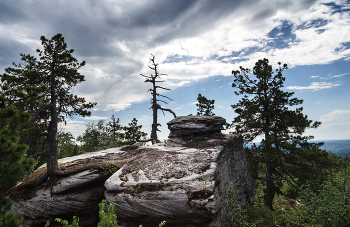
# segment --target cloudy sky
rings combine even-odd
[[[231,123],[236,115],[230,105],[237,103],[240,98],[234,94],[232,70],[237,70],[241,66],[251,69],[257,60],[267,58],[274,67],[278,62],[287,63],[289,67],[283,74],[286,78],[284,90],[295,93],[295,97],[303,100],[304,113],[312,120],[319,120],[323,124],[317,129],[308,130],[307,134],[314,135],[316,140],[339,139],[350,139],[350,1],[304,0],[192,0],[73,0],[48,1],[44,0],[16,0],[12,1],[0,0],[0,74],[13,62],[20,63],[20,53],[36,55],[35,49],[42,49],[39,36],[50,38],[60,32],[64,36],[69,48],[75,50],[73,56],[88,63],[80,71],[87,80],[74,89],[74,93],[98,104],[93,110],[90,118],[75,117],[64,128],[77,136],[84,131],[86,123],[96,122],[100,119],[109,121],[112,115],[120,119],[122,125],[127,125],[133,118],[137,118],[144,131],[150,134],[152,119],[150,105],[151,94],[147,91],[150,87],[151,83],[144,83],[144,78],[140,74],[149,75],[153,72],[147,67],[152,53],[159,64],[159,72],[168,75],[162,77],[165,81],[162,85],[173,90],[160,93],[174,100],[164,107],[172,109],[179,116],[197,113],[195,104],[199,93],[215,101],[214,113],[225,118]],[[162,126],[159,138],[166,139],[169,133],[166,123],[174,117],[165,111],[165,117],[160,111],[159,120]]]

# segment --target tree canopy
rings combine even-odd
[[[21,126],[29,120],[30,115],[25,113],[21,113],[17,108],[7,103],[6,98],[2,95],[0,95],[0,170],[0,226],[21,226],[21,216],[9,213],[12,207],[12,201],[8,198],[5,197],[4,192],[17,184],[18,181],[27,173],[32,169],[34,163],[33,159],[26,158],[24,154],[28,147],[23,144],[19,144],[19,133]]]
[[[304,133],[306,128],[317,128],[322,122],[312,122],[307,116],[302,113],[303,107],[292,109],[287,108],[302,104],[303,100],[292,98],[294,92],[286,92],[282,90],[285,79],[281,74],[287,68],[287,64],[282,65],[278,62],[279,68],[274,71],[267,58],[256,62],[252,72],[247,68],[240,67],[240,70],[232,71],[234,77],[234,81],[231,86],[236,88],[235,94],[244,96],[237,104],[231,106],[237,115],[232,123],[235,128],[235,133],[242,134],[246,143],[251,142],[261,136],[262,140],[259,146],[253,146],[247,149],[250,160],[250,166],[255,178],[263,181],[266,188],[264,196],[265,205],[272,209],[272,203],[275,193],[283,193],[279,190],[283,180],[287,182],[293,187],[297,188],[302,184],[312,180],[316,185],[323,172],[329,163],[328,153],[319,149],[322,143],[309,143],[308,140],[313,139],[313,136],[305,136]],[[263,175],[259,174],[260,170]]]
[[[97,104],[95,103],[87,103],[84,98],[71,94],[72,89],[80,83],[84,81],[84,76],[79,73],[78,69],[85,65],[85,61],[79,63],[72,55],[74,49],[67,49],[67,45],[62,34],[57,34],[49,40],[42,35],[40,39],[43,46],[43,50],[37,49],[36,51],[40,57],[38,61],[34,56],[26,55],[22,55],[22,60],[27,64],[13,64],[14,68],[10,68],[5,69],[6,73],[1,76],[4,83],[3,89],[10,100],[31,107],[27,110],[32,116],[32,121],[42,122],[46,122],[46,131],[42,132],[37,135],[32,135],[34,138],[38,136],[45,136],[46,148],[42,153],[47,152],[47,167],[49,175],[59,174],[57,171],[58,167],[57,162],[57,134],[58,132],[57,125],[59,121],[65,121],[65,116],[71,118],[75,115],[88,116],[91,114],[88,110]]]
[[[197,110],[197,115],[212,116],[216,115],[211,111],[215,108],[214,107],[215,100],[210,100],[200,94],[198,94],[198,99],[197,97],[198,103],[195,105],[198,107]]]

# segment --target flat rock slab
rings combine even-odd
[[[90,169],[92,170],[88,170],[74,174],[62,179],[57,181],[57,182],[52,188],[52,193],[56,194],[65,192],[69,190],[71,190],[75,188],[79,188],[91,183],[99,180],[104,178],[103,174],[102,176],[100,175],[98,170]]]

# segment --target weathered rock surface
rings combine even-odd
[[[227,122],[224,118],[217,116],[180,116],[168,122],[168,127],[170,131],[169,137],[168,146],[178,146],[184,145],[190,141],[201,140],[207,140],[213,138],[222,138],[221,130],[224,130],[223,125]]]
[[[24,215],[24,226],[43,226],[47,219],[53,220],[58,217],[67,219],[77,214],[80,218],[79,226],[95,226],[98,221],[98,204],[104,197],[108,203],[114,203],[119,225],[126,227],[131,226],[157,226],[161,221],[166,220],[166,226],[179,226],[183,227],[198,226],[223,226],[228,222],[225,200],[228,187],[234,187],[241,206],[252,202],[255,194],[254,183],[248,171],[247,161],[243,148],[243,140],[241,136],[235,135],[222,135],[219,131],[219,126],[213,126],[215,133],[220,133],[220,138],[199,141],[197,139],[191,148],[182,146],[174,147],[158,144],[147,147],[130,146],[121,148],[115,148],[100,152],[91,153],[59,160],[62,164],[59,169],[67,174],[67,176],[61,176],[34,187],[36,180],[46,172],[45,168],[40,169],[26,178],[15,188],[11,189],[8,193],[15,202],[13,211]]]

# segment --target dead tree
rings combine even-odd
[[[156,83],[165,82],[160,80],[160,76],[166,75],[168,74],[159,74],[157,68],[158,64],[155,63],[155,57],[153,54],[151,59],[150,57],[150,63],[153,65],[149,66],[149,68],[154,71],[155,75],[151,74],[151,76],[146,76],[142,74],[139,74],[147,79],[143,82],[150,82],[154,86],[147,91],[150,91],[152,95],[151,103],[152,105],[150,109],[153,109],[153,119],[151,135],[150,139],[148,141],[152,141],[152,144],[160,142],[157,137],[157,131],[160,131],[157,126],[161,126],[157,121],[157,112],[158,110],[162,110],[165,116],[164,111],[167,111],[173,114],[175,119],[177,117],[176,116],[174,112],[170,109],[166,109],[162,107],[158,103],[158,102],[162,102],[166,104],[168,104],[167,102],[156,98],[159,97],[163,97],[168,99],[172,101],[173,100],[168,97],[157,93],[157,88],[167,90],[171,90],[171,89],[163,87],[156,85]],[[142,141],[142,142],[146,142],[146,141]]]

